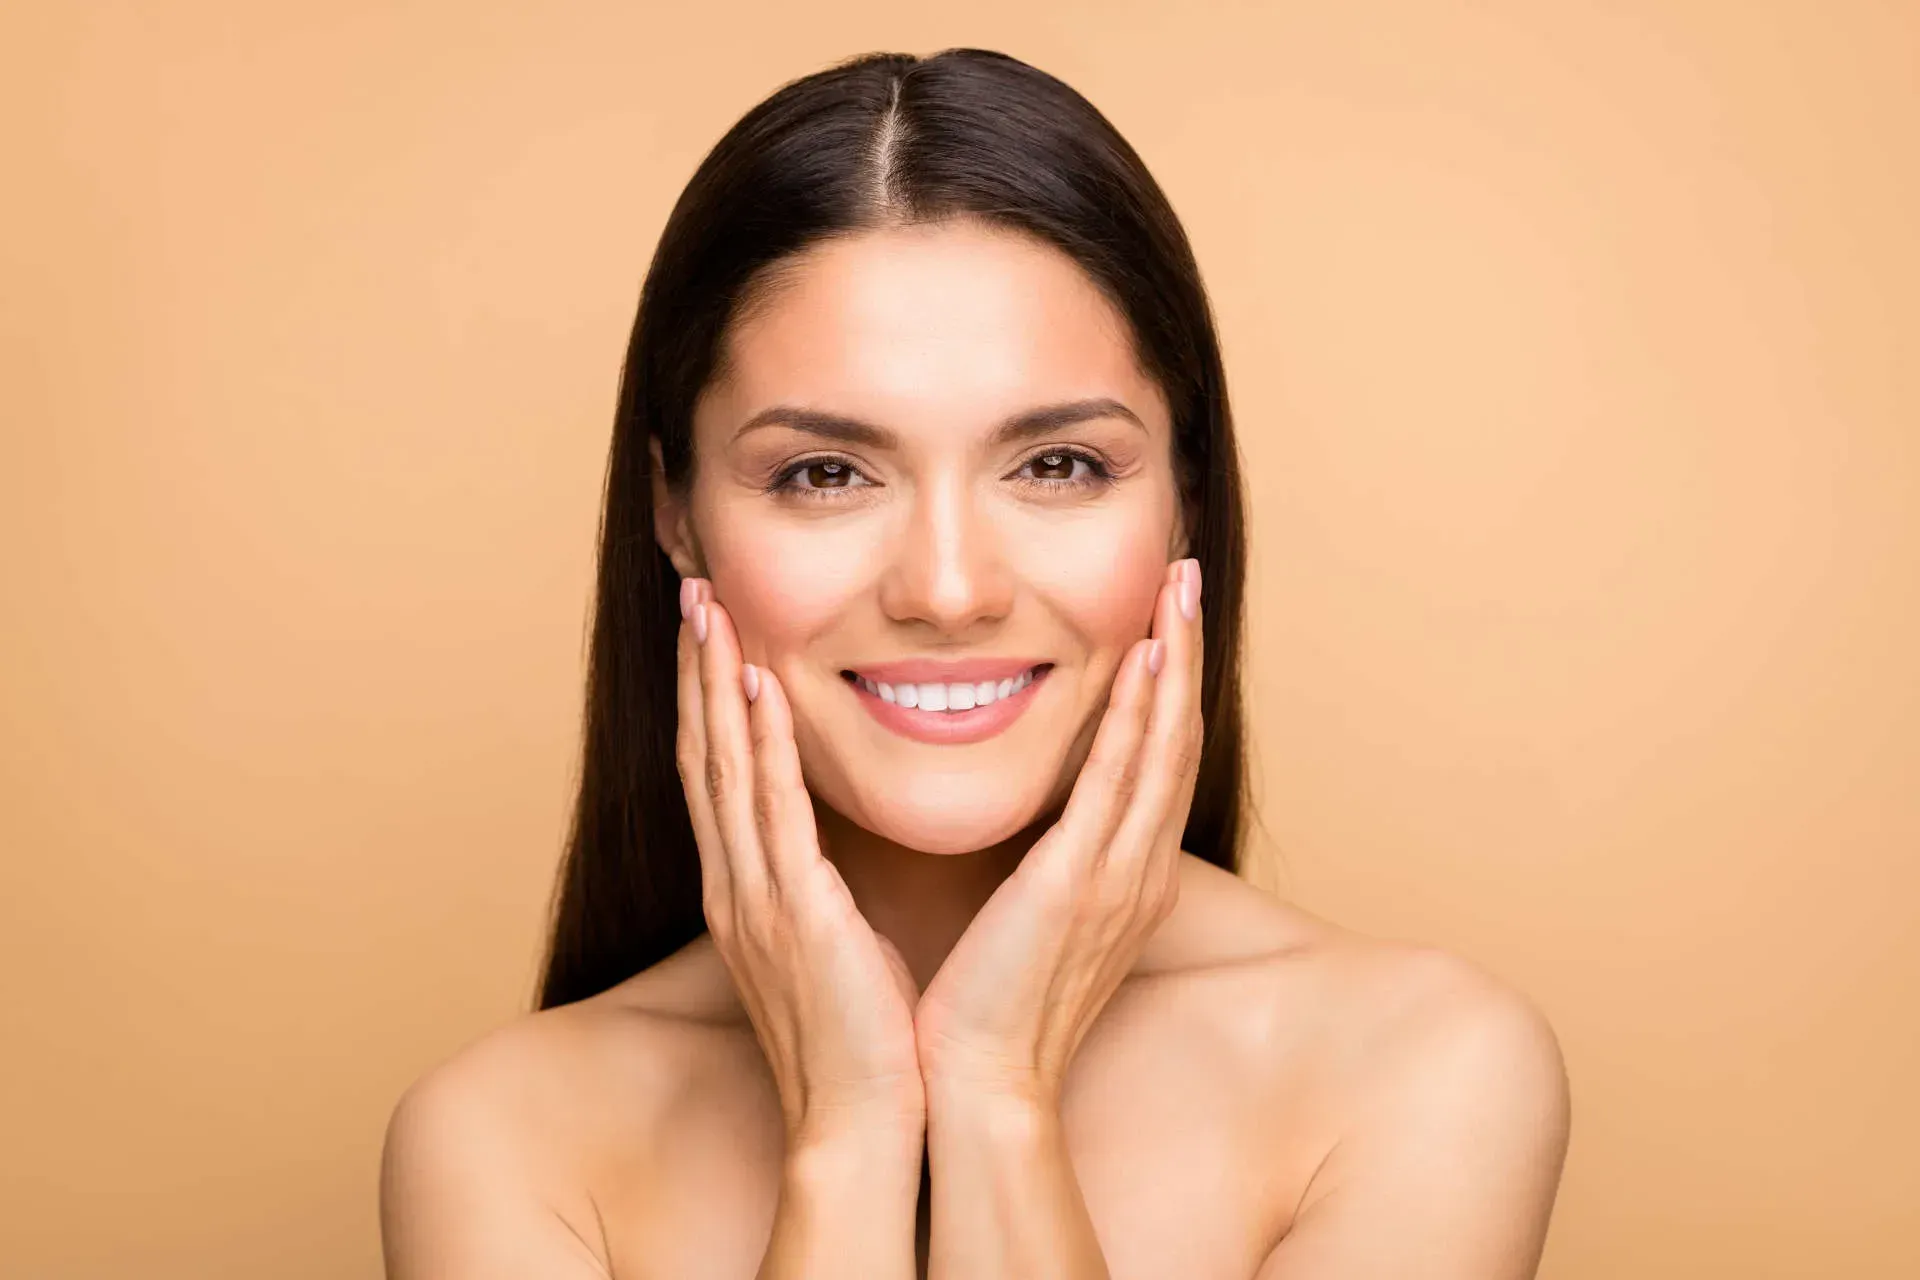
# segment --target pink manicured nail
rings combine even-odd
[[[697,580],[688,578],[681,581],[679,595],[680,610],[684,619],[689,617],[693,606],[696,602],[697,586]]]
[[[706,608],[704,604],[696,604],[692,610],[691,619],[697,642],[704,644],[707,637],[707,625]]]
[[[1181,576],[1182,580],[1198,586],[1201,581],[1201,572],[1198,558],[1190,558],[1182,563]]]
[[[757,668],[751,664],[744,664],[741,672],[743,685],[746,697],[750,703],[757,699],[760,683]]]
[[[1179,607],[1184,617],[1190,620],[1196,618],[1200,591],[1199,585],[1191,580],[1180,584],[1177,589]]]
[[[1164,664],[1165,644],[1164,640],[1156,639],[1151,644],[1148,652],[1147,663],[1150,673],[1157,675],[1161,670]]]

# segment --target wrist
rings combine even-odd
[[[949,1069],[928,1071],[924,1076],[927,1111],[994,1113],[1014,1118],[1029,1114],[1052,1114],[1058,1111],[1059,1089],[1037,1074],[1011,1074],[1001,1071],[966,1071]]]
[[[930,1140],[937,1133],[945,1137],[958,1132],[973,1133],[997,1142],[1020,1145],[1042,1140],[1059,1127],[1059,1110],[1053,1094],[1037,1081],[1018,1082],[1001,1079],[991,1081],[951,1078],[929,1081],[927,1130]]]
[[[925,1130],[925,1105],[920,1101],[820,1108],[791,1127],[787,1139],[788,1156],[816,1164],[855,1163],[896,1157],[918,1161]]]
[[[881,1205],[897,1194],[909,1207],[918,1193],[925,1131],[923,1124],[912,1128],[871,1126],[809,1130],[789,1138],[781,1171],[785,1194],[810,1202],[817,1197],[843,1199],[848,1188],[859,1188],[868,1205]]]
[[[789,1137],[781,1168],[779,1200],[771,1236],[758,1274],[769,1278],[829,1275],[904,1276],[913,1275],[915,1216],[920,1187],[922,1129],[873,1117],[855,1123],[843,1113],[844,1124],[810,1127]]]

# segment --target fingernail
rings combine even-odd
[[[1157,675],[1161,670],[1164,664],[1165,646],[1164,640],[1156,639],[1151,644],[1148,652],[1147,663],[1150,673]]]
[[[1197,558],[1189,558],[1182,563],[1181,572],[1182,580],[1198,586],[1201,581],[1201,575],[1200,564]]]
[[[696,598],[697,580],[690,578],[682,579],[679,594],[680,610],[684,620],[689,617]]]
[[[1186,619],[1191,620],[1197,616],[1198,603],[1200,590],[1198,583],[1188,581],[1177,587],[1179,608]]]
[[[704,604],[696,604],[692,610],[691,619],[697,642],[704,644],[707,637],[707,627],[706,608]]]
[[[742,681],[746,697],[750,703],[757,699],[760,683],[757,668],[751,664],[744,664],[741,671]]]

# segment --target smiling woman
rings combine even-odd
[[[1198,271],[1177,218],[1136,154],[1089,103],[1052,77],[1002,54],[959,48],[930,57],[868,55],[789,84],[748,113],[709,154],[674,208],[647,276],[627,357],[607,476],[580,788],[537,1011],[473,1044],[411,1087],[389,1124],[381,1198],[390,1276],[875,1276],[1526,1277],[1536,1265],[1567,1139],[1567,1090],[1554,1037],[1524,998],[1439,951],[1369,940],[1298,910],[1237,878],[1245,780],[1238,671],[1246,534],[1220,349]]]

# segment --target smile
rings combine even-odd
[[[1002,732],[1027,708],[1053,664],[1041,663],[1000,679],[969,682],[890,682],[873,679],[848,670],[840,673],[863,706],[887,729],[914,740],[938,744],[957,745],[982,740]]]

